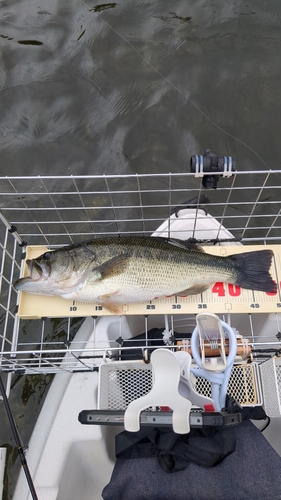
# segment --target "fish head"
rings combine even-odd
[[[77,267],[77,263],[71,251],[58,250],[60,251],[48,251],[36,258],[27,260],[26,263],[28,270],[29,276],[17,280],[14,286],[16,290],[31,293],[47,295],[61,295],[61,290],[67,291],[68,289],[70,292],[81,279],[81,274],[83,271],[83,266],[80,268]]]

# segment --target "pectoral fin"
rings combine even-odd
[[[209,287],[209,285],[203,285],[197,284],[199,285],[194,285],[189,288],[177,293],[175,296],[195,295],[200,294],[206,291]]]
[[[126,267],[128,263],[128,256],[126,255],[119,255],[105,262],[101,265],[91,270],[91,272],[96,274],[97,279],[103,279],[110,275],[110,276],[117,275],[123,272]]]

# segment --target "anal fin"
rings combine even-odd
[[[175,294],[175,296],[176,296],[195,295],[200,294],[206,291],[209,287],[209,285],[205,285],[197,284],[199,285],[194,285],[182,291]]]

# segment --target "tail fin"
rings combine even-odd
[[[231,260],[235,261],[235,266],[237,273],[237,279],[235,284],[243,288],[260,291],[269,292],[273,293],[277,291],[277,285],[273,280],[269,272],[271,265],[273,254],[272,250],[262,250],[250,252],[247,252],[230,256]]]

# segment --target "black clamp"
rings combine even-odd
[[[202,184],[205,189],[216,189],[218,181],[220,177],[231,177],[236,170],[236,162],[229,156],[225,156],[219,157],[214,153],[207,149],[204,155],[192,155],[190,162],[190,168],[191,172],[195,173],[195,177],[202,177]],[[221,175],[213,175],[218,173],[221,172]]]

